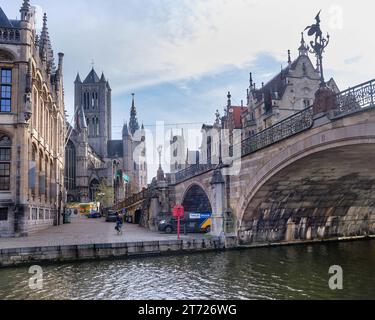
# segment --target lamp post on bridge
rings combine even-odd
[[[310,42],[311,47],[310,52],[316,55],[318,62],[319,66],[320,78],[320,86],[319,90],[315,94],[315,99],[313,107],[313,112],[314,116],[326,114],[337,107],[337,99],[336,95],[327,85],[324,78],[323,58],[323,54],[330,41],[330,37],[328,33],[326,37],[323,37],[323,33],[320,26],[321,21],[320,16],[321,11],[320,10],[315,19],[316,23],[310,26],[306,27],[304,31],[308,30],[308,36],[315,36],[315,40]]]
[[[310,44],[311,46],[310,53],[315,54],[319,62],[320,81],[320,87],[326,87],[326,84],[324,78],[323,59],[323,55],[325,48],[328,46],[330,39],[328,32],[326,38],[323,37],[323,33],[320,26],[320,15],[321,11],[319,11],[319,12],[315,18],[316,22],[316,23],[310,26],[306,27],[304,31],[308,30],[308,36],[314,36],[315,34],[315,41],[311,41]]]

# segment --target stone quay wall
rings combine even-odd
[[[84,245],[75,245],[55,246],[39,247],[0,249],[0,268],[5,267],[10,267],[48,263],[55,263],[80,261],[99,260],[121,258],[128,258],[146,256],[177,254],[183,254],[197,252],[204,252],[224,250],[227,247],[237,245],[235,239],[225,241],[219,238],[206,238],[208,239],[176,240],[123,243],[94,244]]]

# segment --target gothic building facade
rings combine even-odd
[[[115,203],[134,193],[138,192],[147,186],[146,142],[144,126],[140,127],[138,123],[134,94],[131,105],[129,126],[125,123],[122,132],[122,140],[112,140],[112,123],[111,88],[103,73],[99,79],[99,77],[93,67],[83,82],[78,74],[75,81],[75,115],[74,127],[67,123],[68,133],[68,140],[66,150],[65,185],[67,190],[68,202],[78,202],[85,203],[100,199],[98,195],[98,186],[104,182],[106,186],[114,188],[114,199]]]
[[[63,54],[59,53],[57,67],[55,63],[54,56],[47,26],[47,18],[44,14],[42,32],[38,35],[35,28],[35,8],[31,7],[28,0],[24,0],[20,12],[20,20],[9,20],[4,12],[0,7],[0,126],[0,236],[23,236],[54,224],[58,224],[64,204],[64,163],[65,121],[63,86]]]

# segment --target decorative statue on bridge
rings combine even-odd
[[[324,79],[323,66],[323,54],[326,47],[328,46],[330,38],[329,34],[327,32],[327,36],[325,39],[323,36],[322,29],[321,31],[320,24],[321,20],[320,19],[320,15],[321,11],[320,10],[315,19],[316,23],[310,26],[306,27],[305,31],[308,30],[308,36],[314,36],[315,34],[315,41],[311,41],[310,43],[312,50],[309,51],[314,54],[315,54],[318,60],[320,70],[321,82],[320,86],[325,88],[326,84]]]
[[[320,89],[316,92],[313,110],[314,115],[326,113],[337,107],[337,100],[336,96],[332,90],[327,87],[324,77],[323,62],[323,54],[325,49],[329,43],[330,37],[328,32],[326,38],[323,37],[323,33],[320,26],[321,21],[320,16],[321,11],[320,10],[315,19],[316,23],[310,26],[306,27],[304,31],[308,30],[308,36],[315,36],[315,40],[310,42],[311,47],[310,52],[316,55],[320,74]]]

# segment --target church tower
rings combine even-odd
[[[97,154],[103,158],[107,157],[107,149],[108,141],[111,139],[111,88],[103,73],[100,79],[93,67],[86,79],[82,82],[78,73],[75,83],[75,113],[82,106],[86,117],[88,137],[88,141]]]

